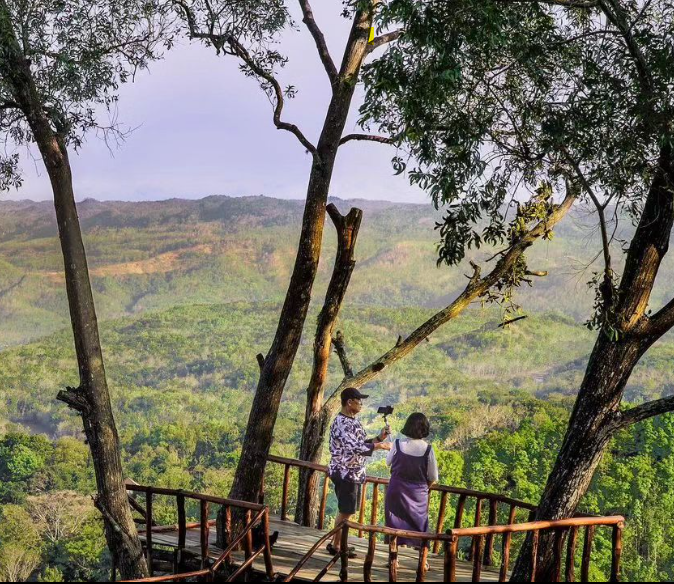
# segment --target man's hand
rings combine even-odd
[[[390,426],[386,425],[381,431],[379,435],[378,436],[379,441],[383,441],[387,439],[391,434]]]
[[[390,442],[378,442],[374,444],[374,450],[385,450],[390,451],[392,447],[392,443]]]

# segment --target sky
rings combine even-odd
[[[199,198],[211,195],[263,195],[282,198],[304,198],[311,159],[294,136],[273,126],[271,105],[255,80],[243,76],[233,58],[216,57],[213,49],[186,40],[136,76],[135,82],[121,86],[117,119],[121,127],[134,129],[122,144],[108,144],[91,133],[78,153],[71,152],[76,199],[95,198],[101,200],[155,200],[175,197]],[[392,146],[375,143],[349,142],[339,152],[330,194],[344,199],[363,198],[422,203],[428,201],[426,194],[409,184],[406,176],[394,176],[390,162],[395,152]],[[287,101],[282,119],[298,125],[312,142],[316,143],[329,97],[329,84],[309,33],[294,13],[300,29],[284,35],[280,47],[290,60],[279,76],[282,87],[292,83],[299,91],[295,99]],[[339,64],[350,23],[340,16],[341,1],[314,0],[314,13],[326,36],[334,61]],[[22,152],[23,187],[0,196],[6,199],[51,199],[49,183],[41,162],[32,151],[30,155]],[[363,95],[360,89],[356,94],[346,132],[357,131],[357,109]]]

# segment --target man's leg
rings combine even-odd
[[[335,521],[335,525],[338,525],[340,522],[350,520],[353,514],[339,512],[337,515]],[[336,551],[339,551],[341,547],[341,530],[335,533],[333,540],[333,546]]]

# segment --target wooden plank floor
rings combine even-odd
[[[279,531],[279,537],[273,548],[273,560],[275,573],[287,575],[305,554],[325,532],[301,526],[289,521],[282,521],[277,517],[270,517],[270,531]],[[415,581],[419,552],[402,546],[399,550],[398,581]],[[355,546],[358,557],[349,561],[349,581],[363,581],[363,565],[367,550],[367,538],[359,538],[354,535],[350,539],[350,545]],[[330,560],[330,556],[323,546],[314,555],[297,575],[298,579],[312,580]],[[388,582],[388,546],[378,542],[372,572],[373,581]],[[426,582],[443,582],[443,557],[430,553],[429,558],[430,568],[426,576]],[[153,534],[153,545],[177,546],[178,534],[174,531]],[[458,582],[470,582],[472,578],[472,565],[467,562],[458,561],[456,577]],[[187,532],[187,547],[195,550],[199,548],[199,529],[194,529]],[[215,529],[211,527],[209,541],[209,556],[216,559],[222,551],[215,547]],[[498,571],[483,567],[481,581],[488,582],[498,582]],[[324,577],[321,581],[332,582],[339,581],[339,560]],[[256,570],[264,572],[264,562],[261,555],[255,563]],[[243,553],[234,554],[235,561],[241,561]]]

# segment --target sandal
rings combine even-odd
[[[340,553],[340,550],[337,550],[332,543],[329,543],[326,547],[326,551],[330,554],[334,556]],[[355,551],[355,547],[351,546],[350,546],[347,551],[348,551],[348,557],[352,559],[357,557],[357,553]]]

